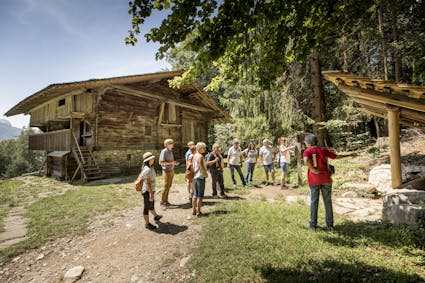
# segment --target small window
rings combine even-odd
[[[62,106],[65,105],[66,100],[64,99],[60,99],[58,102],[58,106]]]
[[[152,134],[152,127],[150,126],[145,126],[145,136],[151,136]]]

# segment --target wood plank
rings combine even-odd
[[[388,128],[389,132],[390,154],[391,171],[392,181],[392,188],[395,188],[402,184],[401,162],[400,139],[400,108],[392,106],[387,106],[388,114]]]

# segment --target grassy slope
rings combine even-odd
[[[208,224],[203,232],[202,240],[190,264],[196,271],[196,282],[305,282],[309,281],[328,282],[384,282],[418,282],[425,279],[424,260],[425,253],[420,244],[424,237],[411,231],[393,228],[377,224],[353,223],[337,217],[336,230],[333,234],[325,231],[311,231],[305,227],[309,212],[308,207],[298,204],[256,202],[252,203],[238,203],[218,208],[215,214],[207,220]],[[323,210],[319,214],[323,216]]]

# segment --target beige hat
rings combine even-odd
[[[239,144],[239,140],[235,138],[234,140],[233,138],[233,144]]]
[[[168,146],[170,144],[174,144],[174,143],[173,139],[166,139],[164,142],[164,146]]]
[[[269,143],[270,144],[271,143],[269,139],[265,138],[263,141],[263,145],[265,143]]]
[[[147,152],[143,154],[143,163],[144,163],[150,160],[155,158],[155,157],[151,152]]]

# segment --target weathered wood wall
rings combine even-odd
[[[30,124],[31,127],[39,127],[47,125],[48,122],[53,121],[60,121],[69,119],[71,112],[79,112],[88,114],[93,112],[93,93],[83,93],[78,95],[72,94],[67,95],[57,98],[53,99],[32,110],[29,114],[31,115]]]
[[[121,93],[115,90],[109,90],[103,94],[98,106],[97,133],[96,151],[93,153],[101,166],[107,166],[125,168],[135,167],[140,168],[142,161],[143,152],[150,151],[159,156],[160,150],[164,147],[163,143],[165,139],[170,138],[175,140],[174,153],[176,159],[182,159],[186,150],[186,143],[190,140],[202,141],[206,142],[207,138],[207,118],[199,112],[176,106],[171,103],[165,105],[160,124],[159,121],[161,102],[154,99],[138,97]]]

